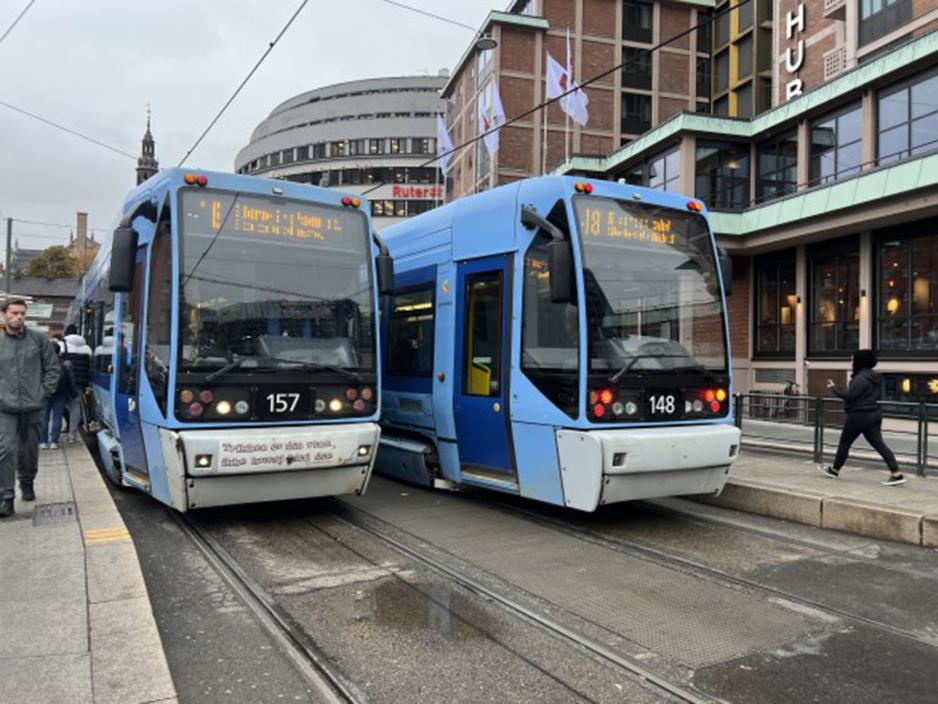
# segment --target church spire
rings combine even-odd
[[[159,165],[155,155],[155,143],[151,131],[151,122],[150,107],[148,103],[147,108],[147,126],[145,134],[142,141],[142,150],[141,155],[138,159],[138,163],[136,171],[138,185],[142,183],[150,177],[156,174],[159,169]]]

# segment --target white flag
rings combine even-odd
[[[546,84],[546,95],[547,99],[552,99],[561,95],[567,91],[569,87],[568,76],[566,71],[548,52],[547,57]]]
[[[444,175],[448,174],[449,168],[449,164],[452,158],[452,151],[454,146],[446,128],[446,125],[442,115],[438,115],[437,128],[437,151],[440,167]]]
[[[582,126],[586,125],[589,119],[587,107],[589,102],[589,99],[585,91],[581,90],[573,77],[572,60],[572,54],[571,50],[569,28],[567,28],[567,66],[566,70],[569,81],[569,87],[576,91],[561,100],[561,107],[570,117],[573,120]]]
[[[506,118],[498,90],[497,83],[493,80],[491,84],[492,97],[491,116],[489,116],[489,108],[485,97],[488,92],[488,87],[480,95],[479,104],[479,125],[480,133],[485,135],[483,139],[489,155],[493,156],[498,151],[500,142],[498,129],[506,122]]]

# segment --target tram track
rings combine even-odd
[[[670,700],[695,704],[713,704],[722,700],[705,694],[683,684],[675,682],[652,671],[635,659],[625,656],[602,643],[556,620],[525,605],[518,600],[414,546],[380,531],[368,522],[373,521],[389,526],[412,537],[418,544],[427,542],[358,507],[354,507],[339,500],[335,517],[387,545],[417,563],[450,580],[473,593],[491,601],[506,611],[587,652],[608,665],[630,675],[650,690],[666,697]],[[360,516],[367,516],[368,520],[361,520]]]
[[[317,649],[303,629],[279,608],[269,593],[243,569],[224,547],[186,514],[170,512],[185,535],[199,550],[207,562],[237,595],[309,686],[315,698],[325,704],[359,704],[367,700],[340,674]]]
[[[787,601],[798,606],[829,616],[885,632],[932,647],[938,647],[938,640],[891,624],[795,594],[789,591],[738,575],[634,541],[593,530],[563,519],[545,515],[534,510],[494,499],[491,504],[513,515],[520,515],[541,525],[558,530],[570,536],[664,568],[675,570],[723,586]],[[788,540],[776,534],[758,530],[749,531],[733,524],[732,529],[755,534],[790,544],[822,550],[814,544],[799,540]],[[655,510],[668,514],[697,517],[671,508],[650,504]],[[704,518],[703,521],[726,527],[723,523]],[[830,554],[844,554],[831,551],[824,551]]]

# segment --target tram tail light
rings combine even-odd
[[[205,187],[207,185],[208,181],[207,177],[203,175],[199,175],[196,179],[196,183],[201,187]]]

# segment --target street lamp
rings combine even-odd
[[[482,51],[492,50],[498,46],[497,42],[490,34],[484,33],[478,37],[474,44],[475,48]]]

